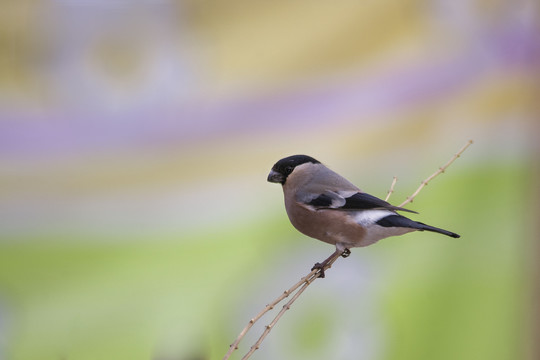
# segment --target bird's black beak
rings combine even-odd
[[[285,180],[285,179],[284,175],[280,173],[273,170],[271,170],[267,178],[267,181],[270,182],[283,184]]]

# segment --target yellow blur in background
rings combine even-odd
[[[312,285],[271,332],[253,359],[536,359],[540,354],[538,204],[540,5],[533,0],[503,1],[281,1],[5,0],[0,15],[0,359],[220,359],[250,318],[334,250],[329,245],[301,236],[287,221],[280,187],[265,182],[269,168],[282,157],[299,153],[312,155],[372,195],[384,198],[394,175],[400,178],[390,202],[398,204],[471,138],[476,142],[444,174],[432,181],[409,207],[421,213],[412,218],[459,233],[459,240],[422,232],[387,239],[338,261],[324,279]],[[246,352],[270,320],[265,318],[243,341],[235,358]]]

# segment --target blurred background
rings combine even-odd
[[[540,248],[538,243],[540,4],[533,0],[293,1],[129,0],[3,0],[0,20],[0,359],[143,359],[170,360],[221,359],[248,320],[334,250],[331,246],[305,237],[292,228],[286,216],[280,187],[266,182],[267,171],[279,158],[300,152],[316,157],[372,195],[384,198],[394,175],[399,179],[390,202],[398,204],[471,138],[476,142],[448,170],[428,185],[409,207],[419,212],[415,219],[460,233],[460,240],[423,232],[387,239],[367,248],[353,249],[351,257],[339,260],[324,278],[309,288],[269,335],[253,359],[539,359]],[[241,358],[270,321],[270,316],[252,329],[233,358]]]

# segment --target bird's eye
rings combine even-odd
[[[288,166],[285,168],[285,172],[288,174],[290,174],[293,170],[294,168],[292,166]]]

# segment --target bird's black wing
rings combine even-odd
[[[387,202],[369,194],[360,192],[354,193],[353,195],[346,197],[342,196],[338,193],[334,192],[325,192],[305,203],[318,209],[324,209],[357,210],[386,209],[396,211],[405,211],[413,213],[417,212],[410,210],[391,205]]]
[[[323,209],[340,209],[346,202],[345,198],[336,192],[330,191],[326,191],[322,193],[315,193],[305,194],[303,199],[299,199],[301,203],[303,203],[318,210]]]
[[[346,202],[340,209],[355,210],[380,209],[396,210],[409,212],[416,213],[416,212],[411,210],[395,206],[394,206],[383,200],[369,194],[359,192],[347,198],[345,198]]]

